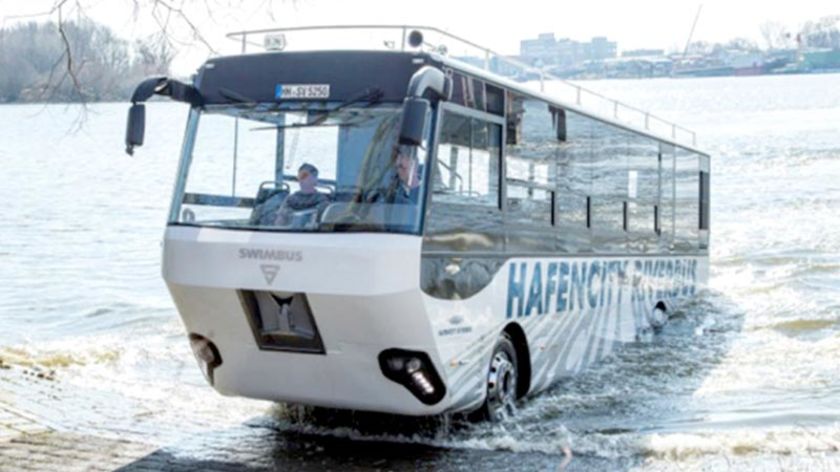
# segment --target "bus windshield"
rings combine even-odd
[[[170,223],[174,224],[277,231],[310,232],[366,231],[419,234],[425,180],[427,140],[419,146],[397,146],[397,138],[402,108],[398,105],[357,103],[348,106],[299,103],[295,105],[284,103],[282,107],[274,105],[207,106],[188,128],[187,143],[194,143],[182,162]]]

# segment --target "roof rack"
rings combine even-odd
[[[475,58],[475,50],[482,55],[477,57],[481,64],[471,62],[467,65],[479,66],[488,71],[503,64],[510,68],[520,70],[523,76],[538,77],[540,92],[546,93],[546,81],[552,86],[549,94],[561,96],[566,101],[600,116],[637,127],[684,145],[696,146],[697,140],[695,132],[634,106],[613,99],[568,81],[539,68],[502,54],[461,37],[434,27],[418,25],[318,25],[311,26],[261,29],[227,33],[227,37],[241,44],[242,53],[246,53],[248,46],[255,46],[264,50],[283,50],[286,46],[285,33],[337,31],[342,33],[353,30],[358,32],[371,31],[386,31],[393,35],[377,44],[381,48],[404,51],[420,49],[459,60],[459,56],[452,56],[452,45],[442,41],[455,41],[457,46],[472,48],[472,54],[465,54],[460,60],[466,57]],[[415,30],[423,33],[423,43],[418,49],[409,45],[409,34]]]

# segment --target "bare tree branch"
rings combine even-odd
[[[245,0],[123,0],[133,23],[150,22],[158,32],[143,39],[128,42],[111,33],[107,27],[99,26],[86,14],[96,7],[92,0],[50,0],[46,8],[26,14],[0,15],[0,68],[23,73],[0,75],[0,101],[79,101],[84,108],[87,102],[124,96],[126,83],[144,75],[167,73],[175,51],[184,47],[198,46],[214,56],[220,52],[206,33],[208,29],[207,21],[216,25],[222,18],[220,11],[245,5]],[[249,5],[250,14],[246,19],[262,17],[274,20],[275,0],[260,0]],[[8,48],[7,33],[15,35],[14,54]],[[297,0],[283,0],[284,3],[295,5]],[[13,28],[5,27],[8,22],[16,23]],[[38,57],[31,57],[33,50],[38,52]],[[50,20],[45,29],[43,19]],[[29,36],[33,41],[22,41]]]
[[[54,15],[60,7],[61,8],[68,0],[57,0],[54,4],[49,10],[37,13],[17,15],[12,15],[4,16],[2,24],[5,28],[6,21],[11,20],[15,20],[32,19]]]
[[[168,10],[170,14],[174,14],[182,20],[188,27],[191,30],[193,37],[203,44],[212,54],[218,54],[218,52],[203,35],[198,27],[193,22],[190,18],[184,11],[182,8],[183,3],[177,7],[165,0],[153,0],[153,8],[160,6]]]
[[[66,34],[65,27],[62,17],[62,7],[66,0],[62,0],[58,7],[58,30],[64,45],[64,55],[66,59],[66,73],[72,80],[74,89],[82,103],[86,102],[81,85],[75,71],[73,69],[73,56],[71,46]]]

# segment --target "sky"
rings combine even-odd
[[[568,1],[518,0],[514,2],[435,0],[413,1],[351,0],[163,0],[180,8],[217,53],[232,54],[239,51],[239,44],[225,38],[226,31],[325,24],[409,24],[434,26],[469,39],[505,54],[517,54],[520,40],[545,32],[577,40],[588,40],[594,36],[604,36],[618,42],[619,50],[642,48],[681,50],[685,44],[698,9],[702,6],[693,39],[721,43],[736,37],[745,37],[762,44],[761,25],[769,21],[779,22],[795,33],[805,22],[831,15],[840,15],[840,0],[761,1],[715,0],[695,1],[659,0],[609,1],[604,0]],[[137,10],[134,0],[79,0],[87,17],[110,26],[129,40],[159,31],[160,26],[152,17],[152,0],[137,0]],[[208,56],[208,48],[193,37],[187,24],[176,14],[171,15],[169,27],[180,44],[174,67],[176,73],[187,74],[197,68]],[[0,0],[0,17],[7,26],[19,21],[42,20],[49,17],[20,17],[48,11],[57,0]],[[79,14],[73,2],[68,2],[63,16],[71,19]],[[164,9],[158,8],[159,18],[166,16]]]

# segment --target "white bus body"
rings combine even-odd
[[[126,141],[128,152],[143,142],[144,101],[155,93],[191,104],[163,253],[163,275],[186,328],[196,358],[209,383],[222,394],[327,407],[417,415],[481,410],[493,420],[506,416],[516,399],[542,390],[610,354],[618,346],[660,327],[680,301],[695,295],[708,280],[710,157],[690,146],[592,114],[495,75],[437,55],[420,52],[322,52],[230,56],[208,60],[191,85],[160,77],[142,83],[133,96]]]

